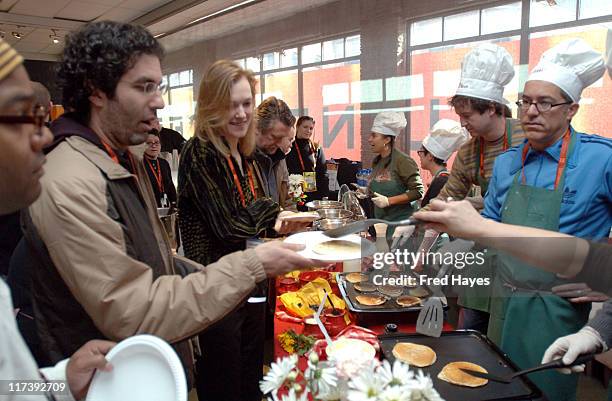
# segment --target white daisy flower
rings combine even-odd
[[[376,401],[378,396],[382,391],[385,384],[383,379],[375,373],[375,363],[371,363],[364,366],[359,373],[349,381],[348,401]]]
[[[402,386],[408,384],[414,377],[414,373],[410,371],[408,365],[398,360],[395,360],[392,367],[387,360],[384,360],[382,364],[378,369],[377,372],[381,377],[387,385],[394,386]]]
[[[292,186],[298,186],[304,183],[304,177],[300,174],[290,174],[288,178],[288,184]]]
[[[278,390],[284,383],[291,372],[295,369],[298,358],[294,353],[293,355],[281,359],[276,362],[272,363],[269,371],[260,383],[260,388],[263,394]]]
[[[282,396],[281,401],[308,401],[308,392],[304,391],[301,395],[297,395],[294,389],[291,389],[288,394]]]
[[[410,382],[408,386],[412,391],[411,401],[444,401],[437,391],[434,389],[432,380],[429,376],[424,374],[420,369],[418,372]]]
[[[404,386],[387,386],[384,390],[379,396],[377,400],[380,401],[411,401],[411,390]]]
[[[336,368],[333,364],[323,363],[314,364],[311,360],[309,360],[307,369],[305,373],[305,376],[312,386],[318,398],[327,400],[328,399],[335,399],[329,397],[336,394],[336,390],[338,387],[338,380],[336,372]]]

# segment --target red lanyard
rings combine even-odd
[[[243,207],[246,207],[246,201],[242,187],[233,163],[230,157],[228,155],[227,159],[228,163],[233,175],[234,182],[237,188]],[[257,199],[257,195],[255,190],[254,183],[251,170],[250,171],[249,167],[247,162],[247,172],[249,183],[250,188],[253,195],[254,199]]]
[[[556,174],[554,189],[556,190],[567,162],[567,157],[568,149],[571,137],[569,128],[564,135],[562,145],[559,161]],[[524,167],[527,154],[530,148],[529,143],[528,143],[523,147],[522,158],[522,183],[525,184],[525,180]]]
[[[480,148],[480,178],[481,176],[483,180],[485,176],[485,162],[484,164],[485,155],[484,150],[485,146],[484,139],[480,138],[479,144]],[[503,143],[503,151],[506,151],[508,148],[507,137],[507,133],[505,130],[504,134]]]
[[[164,193],[164,188],[161,171],[160,164],[159,160],[158,162],[157,160],[157,168],[155,168],[149,159],[145,156],[146,161],[149,167],[153,173],[155,177],[159,191],[160,193]]]
[[[109,144],[102,140],[102,143],[105,149],[111,158],[115,163],[120,164],[117,154],[114,151],[110,146]],[[132,154],[128,150],[127,152],[128,158],[134,174],[137,179],[136,173],[136,169],[135,164],[133,160]]]
[[[301,152],[298,146],[297,145],[297,141],[295,141],[293,145],[294,145],[296,151],[301,165],[302,171],[303,172],[305,172],[305,167],[301,153]],[[314,153],[314,148],[313,150],[312,144],[309,143],[312,153]],[[316,164],[316,157],[315,159],[315,166]]]

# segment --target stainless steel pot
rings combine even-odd
[[[341,227],[348,223],[349,221],[348,219],[338,218],[327,218],[318,221],[318,225],[320,229],[324,231],[329,230],[335,228]]]
[[[306,203],[306,205],[310,211],[314,210],[327,209],[341,209],[343,206],[342,202],[327,200],[316,200]]]
[[[337,209],[320,209],[316,211],[322,219],[343,219],[347,220],[353,217],[353,212],[343,209],[339,208]]]

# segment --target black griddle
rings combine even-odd
[[[379,335],[382,357],[392,363],[395,359],[392,353],[393,346],[400,342],[410,342],[431,347],[437,353],[437,360],[433,365],[420,369],[431,377],[435,388],[446,401],[478,401],[545,400],[540,390],[525,376],[516,379],[510,384],[499,383],[490,381],[484,386],[475,388],[463,387],[446,382],[437,378],[439,373],[445,365],[451,362],[464,361],[475,363],[483,367],[491,374],[503,376],[519,371],[518,367],[493,343],[481,333],[471,330],[459,330],[450,332],[443,332],[440,338],[429,337],[418,334],[395,333]]]

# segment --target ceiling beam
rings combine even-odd
[[[37,27],[51,29],[67,30],[69,31],[77,29],[85,23],[85,22],[67,19],[53,18],[31,16],[4,12],[0,12],[0,23],[16,25],[21,25],[29,27]]]
[[[155,36],[158,39],[168,36],[187,29],[193,27],[193,26],[202,24],[209,21],[223,16],[255,5],[266,0],[253,0],[245,4],[239,3],[241,5],[228,9],[222,12],[215,12],[208,16],[199,18],[183,26],[178,27],[163,33]]]
[[[55,55],[40,53],[24,52],[20,51],[19,53],[22,55],[25,60],[31,60],[46,61],[57,62],[61,59],[59,55]]]
[[[208,0],[174,0],[146,13],[130,22],[134,24],[145,26],[149,26],[166,19],[206,1]]]

